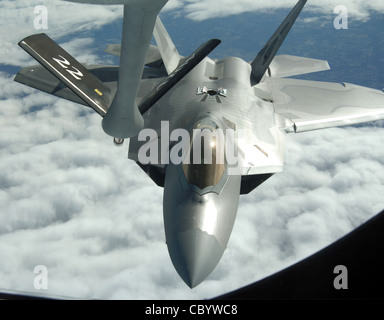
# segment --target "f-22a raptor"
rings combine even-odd
[[[219,262],[228,243],[234,225],[240,195],[248,193],[283,168],[286,134],[360,123],[384,118],[384,92],[346,83],[331,83],[300,80],[287,77],[330,69],[327,61],[276,54],[307,1],[302,0],[298,2],[251,63],[235,57],[215,60],[207,56],[221,41],[216,39],[209,40],[187,58],[180,55],[158,16],[168,0],[67,0],[73,2],[110,5],[124,4],[124,15],[121,44],[107,46],[106,52],[120,56],[120,66],[86,66],[81,64],[45,34],[34,34],[20,41],[19,45],[41,64],[21,69],[14,80],[26,85],[92,108],[102,117],[102,128],[118,144],[129,138],[128,157],[136,162],[156,184],[164,188],[163,213],[167,246],[173,265],[186,284],[192,288],[201,283],[214,269]],[[150,43],[153,35],[157,46]]]

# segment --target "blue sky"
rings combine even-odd
[[[0,288],[33,292],[34,266],[45,265],[49,273],[48,290],[39,293],[89,298],[154,299],[208,298],[245,285],[271,274],[315,252],[349,232],[384,208],[384,171],[384,130],[381,122],[361,127],[337,128],[288,136],[284,172],[273,177],[251,194],[241,197],[237,220],[227,249],[219,265],[208,279],[195,289],[189,289],[178,276],[170,261],[165,242],[162,217],[162,192],[127,156],[126,147],[116,148],[102,130],[100,117],[83,107],[23,86],[12,81],[17,68],[35,63],[17,44],[26,35],[43,31],[34,29],[34,6],[44,4],[48,7],[49,23],[46,32],[80,61],[91,63],[114,63],[114,58],[102,53],[103,44],[119,42],[119,33],[109,33],[119,28],[122,11],[120,7],[89,6],[51,0],[32,0],[27,3],[1,0],[0,9],[5,16],[0,28],[0,120]],[[331,81],[343,81],[379,88],[383,85],[383,1],[325,1],[310,2],[280,52],[329,60],[332,70],[306,78]],[[217,37],[224,41],[214,54],[221,55],[229,54],[238,55],[247,60],[254,56],[295,3],[291,1],[238,1],[234,16],[232,2],[220,1],[222,11],[217,12],[218,1],[172,1],[162,14],[163,20],[181,53],[187,54],[208,38]],[[348,30],[335,30],[333,7],[344,2],[348,6],[350,15]]]

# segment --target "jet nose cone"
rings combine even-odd
[[[168,249],[173,265],[185,283],[191,288],[193,288],[202,282],[214,269],[220,260],[224,250],[219,244],[215,236],[209,234],[197,228],[179,232],[168,244]]]

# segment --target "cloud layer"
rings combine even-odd
[[[0,52],[0,63],[17,66],[26,64],[32,61],[20,48],[15,47],[15,43],[30,34],[44,32],[44,29],[35,29],[35,19],[39,20],[39,14],[34,11],[36,6],[42,5],[47,8],[48,18],[49,35],[57,41],[69,35],[90,30],[96,30],[122,18],[122,6],[104,6],[80,4],[63,1],[47,0],[31,0],[22,4],[16,1],[4,0],[0,2],[0,11],[4,12],[1,29],[5,31],[0,34],[0,41],[2,45]],[[274,1],[250,0],[241,0],[237,1],[227,0],[170,0],[163,10],[175,16],[180,16],[197,21],[240,14],[244,12],[251,12],[272,13],[278,9],[291,9],[295,4],[296,0],[278,0]],[[315,17],[306,17],[303,21],[319,20],[321,16],[334,16],[334,8],[338,5],[344,5],[348,10],[348,14],[352,18],[364,21],[368,21],[372,13],[384,13],[384,3],[380,0],[365,1],[361,0],[320,0],[316,1],[308,1],[303,12],[315,13]],[[80,56],[84,62],[91,63],[100,62],[92,52],[85,54],[82,46],[83,42],[81,38],[76,40],[72,40],[66,45],[72,49],[71,53],[76,57]]]
[[[95,30],[122,17],[122,8],[119,6],[102,6],[78,4],[64,1],[48,0],[33,0],[20,2],[16,1],[5,0],[0,2],[0,9],[3,14],[1,25],[0,43],[3,45],[0,51],[0,63],[11,65],[23,65],[32,61],[23,51],[23,50],[14,45],[28,35],[36,33],[47,32],[47,29],[35,29],[35,20],[40,21],[40,11],[35,12],[35,7],[42,5],[47,8],[47,16],[49,35],[57,41],[60,41],[63,37],[80,32],[90,30]],[[78,45],[69,43],[68,47],[77,49],[81,49],[81,39],[76,39]],[[82,51],[72,50],[71,53],[76,56],[83,53]],[[94,55],[84,61],[91,63],[96,59]]]
[[[187,18],[199,21],[212,18],[223,17],[246,12],[261,12],[270,13],[277,9],[287,8],[291,8],[298,2],[295,0],[277,0],[273,1],[253,0],[240,0],[236,1],[228,0],[171,0],[169,4],[169,9],[176,10],[180,14],[186,16]],[[344,5],[348,10],[350,16],[364,21],[368,20],[372,12],[384,13],[384,5],[382,1],[378,0],[367,1],[359,0],[319,0],[315,1],[308,1],[304,11],[310,11],[326,15],[333,15],[335,6]]]
[[[208,279],[192,291],[186,287],[172,266],[165,242],[162,215],[162,191],[134,163],[127,159],[127,147],[114,147],[110,138],[103,133],[99,116],[88,109],[56,98],[13,82],[13,76],[4,70],[0,72],[0,288],[28,291],[37,293],[33,286],[35,265],[45,265],[48,269],[49,280],[47,294],[88,298],[127,299],[155,299],[208,298],[245,285],[279,270],[315,252],[352,230],[384,208],[384,128],[379,122],[372,126],[340,128],[288,136],[285,170],[271,178],[249,195],[241,197],[237,220],[227,249],[219,265]],[[83,49],[94,46],[95,38],[88,36],[67,40],[68,35],[87,29],[97,30],[121,17],[121,7],[84,6],[65,2],[32,0],[27,4],[8,0],[1,0],[0,9],[4,16],[4,23],[0,28],[1,43],[5,44],[0,50],[0,64],[22,66],[34,63],[16,44],[22,37],[38,31],[33,28],[33,6],[44,4],[49,10],[49,33],[52,37],[62,39],[67,50],[83,61],[96,62],[101,60],[94,52]],[[171,14],[181,14],[197,20],[249,11],[291,7],[296,1],[275,1],[270,4],[264,1],[217,2],[208,1],[171,1],[167,8]],[[348,1],[349,11],[369,14],[370,10],[382,11],[381,1]],[[334,1],[315,2],[333,9]],[[318,10],[310,4],[309,9]]]

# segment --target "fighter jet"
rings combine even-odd
[[[102,117],[102,129],[120,146],[125,139],[129,142],[128,158],[136,162],[157,185],[164,188],[163,205],[164,226],[169,255],[176,270],[187,285],[192,288],[203,282],[218,264],[228,243],[235,221],[240,195],[247,194],[273,175],[283,169],[285,146],[287,134],[384,119],[384,92],[346,83],[330,83],[293,79],[288,77],[331,69],[326,61],[276,54],[307,1],[299,0],[253,61],[248,62],[236,57],[214,60],[207,56],[222,42],[216,39],[207,41],[188,57],[181,56],[158,16],[168,0],[67,0],[74,2],[105,5],[124,4],[124,14],[121,43],[108,45],[105,51],[120,57],[120,66],[82,65],[45,34],[34,34],[20,41],[19,45],[41,64],[21,69],[14,80],[26,85],[92,108]],[[152,35],[156,43],[152,44]]]

